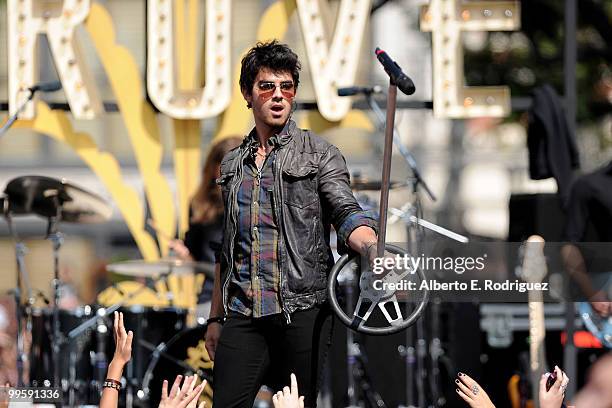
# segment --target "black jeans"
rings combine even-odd
[[[257,319],[249,318],[236,313],[231,313],[223,327],[215,355],[213,378],[214,383],[213,406],[219,408],[252,408],[257,393],[263,383],[277,392],[290,383],[290,374],[294,373],[297,377],[299,394],[305,396],[305,407],[316,407],[319,378],[331,339],[332,317],[329,307],[323,306],[296,312],[291,317],[291,323],[287,324],[284,316],[280,314]]]

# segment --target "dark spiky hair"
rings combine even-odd
[[[296,54],[285,44],[280,43],[276,40],[265,42],[259,42],[246,53],[241,62],[241,71],[239,83],[241,90],[251,94],[255,80],[259,72],[262,68],[266,68],[274,72],[287,72],[291,73],[296,89],[299,83],[299,73],[301,65]]]

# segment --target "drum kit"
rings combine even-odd
[[[52,386],[63,390],[63,405],[71,406],[98,405],[102,384],[106,375],[107,365],[114,352],[114,345],[111,314],[115,311],[123,312],[126,328],[134,332],[132,357],[124,372],[124,389],[122,406],[157,406],[163,381],[179,374],[185,375],[195,373],[212,384],[212,363],[204,346],[205,320],[197,320],[194,328],[188,325],[190,310],[177,304],[168,285],[169,280],[201,274],[210,279],[214,278],[214,264],[168,259],[150,262],[141,260],[114,263],[107,266],[108,271],[124,277],[152,282],[154,287],[166,287],[163,296],[149,286],[133,281],[125,281],[110,288],[117,296],[98,297],[98,305],[85,305],[68,310],[60,307],[63,284],[60,279],[59,260],[64,235],[58,230],[61,223],[100,223],[110,219],[112,212],[110,205],[102,198],[63,179],[34,175],[19,177],[9,181],[0,200],[3,216],[14,240],[17,265],[17,284],[13,292],[16,305],[17,329],[17,366],[18,386],[47,387]],[[34,214],[47,220],[46,238],[53,244],[53,301],[45,301],[46,307],[35,307],[42,292],[32,289],[25,263],[26,246],[15,228],[14,217]],[[202,397],[211,404],[212,389],[208,385]]]

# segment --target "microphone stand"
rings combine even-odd
[[[413,174],[412,183],[412,189],[417,206],[417,213],[414,220],[417,230],[421,228],[420,221],[420,201],[418,195],[420,184],[433,202],[436,198],[422,177],[413,156],[401,142],[394,124],[397,95],[397,87],[391,79],[387,99],[387,108],[386,117],[370,92],[365,93],[366,100],[378,119],[379,127],[385,129],[385,146],[383,164],[382,186],[380,208],[380,231],[378,243],[378,252],[377,256],[382,257],[384,253],[384,239],[386,231],[386,219],[387,215],[392,144],[394,143],[410,168]],[[416,348],[408,345],[412,343],[413,329],[406,331],[406,347],[402,350],[397,350],[403,355],[406,367],[406,402],[408,407],[415,407],[414,400],[412,381],[416,381],[416,390],[418,394],[418,406],[425,407],[425,380],[426,374],[425,359],[427,348],[423,321],[419,319],[416,326]],[[416,232],[413,244],[418,249],[422,237]]]
[[[29,93],[28,98],[20,105],[15,113],[11,116],[9,118],[5,124],[0,128],[0,136],[7,132],[8,130],[18,118],[19,114],[24,110],[26,106],[33,98],[36,92],[36,89],[30,88],[28,89]]]

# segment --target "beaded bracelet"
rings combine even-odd
[[[116,391],[120,391],[122,386],[121,387],[121,382],[120,382],[116,380],[107,378],[103,383],[103,388],[112,388],[118,390]]]

